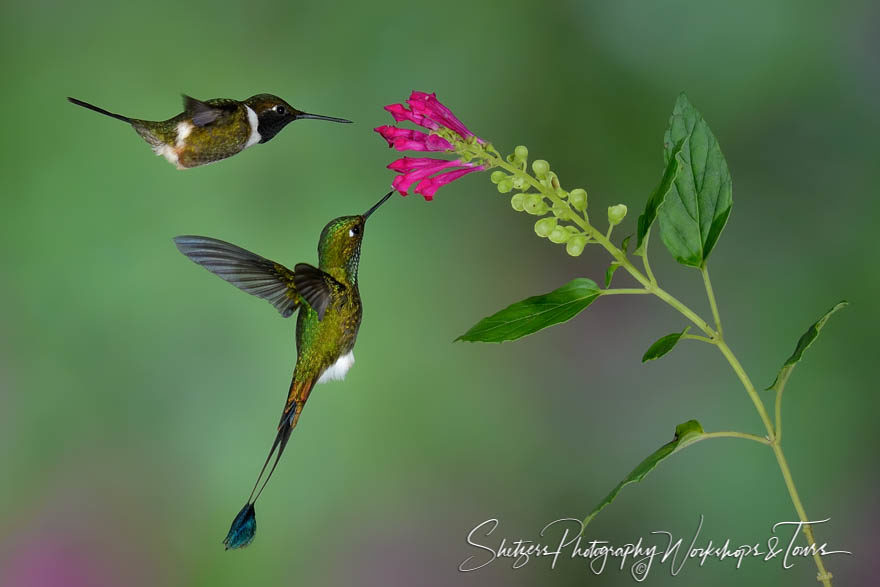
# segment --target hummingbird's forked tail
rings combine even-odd
[[[276,468],[293,430],[297,423],[303,407],[313,386],[312,379],[302,382],[294,378],[291,384],[288,399],[275,438],[247,502],[234,519],[227,535],[223,542],[227,550],[246,547],[253,541],[256,530],[256,524],[254,504],[264,490]],[[276,455],[273,464],[261,487],[260,482],[273,455]]]
[[[113,113],[101,108],[83,101],[68,96],[68,101],[72,103],[121,121],[131,124],[132,119],[118,114]]]
[[[246,547],[253,541],[256,530],[256,524],[254,504],[259,497],[272,475],[283,452],[292,431],[292,426],[282,424],[279,428],[270,450],[247,502],[234,519],[223,543],[227,550]],[[275,460],[271,469],[255,498],[254,494],[274,453]]]

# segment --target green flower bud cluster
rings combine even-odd
[[[518,145],[514,150],[514,152],[506,157],[507,162],[515,166],[524,172],[527,168],[528,156],[528,148],[522,145]]]
[[[550,210],[542,195],[533,193],[518,193],[511,197],[511,205],[514,210],[520,212],[524,211],[533,215],[544,215]]]
[[[502,193],[507,193],[513,190],[515,178],[499,170],[494,170],[490,176],[490,180],[496,185],[499,192]]]
[[[557,218],[553,216],[549,216],[538,220],[535,224],[535,231],[537,235],[543,238],[547,238],[552,242],[559,244],[567,243],[570,240],[580,235],[580,231],[575,226],[565,226],[558,224]]]
[[[521,145],[516,147],[513,153],[505,157],[506,161],[517,169],[517,173],[498,170],[491,172],[490,178],[500,193],[514,192],[511,198],[511,206],[516,211],[542,217],[535,222],[534,229],[536,234],[557,244],[565,244],[568,255],[579,256],[589,241],[588,237],[577,226],[564,224],[576,217],[576,212],[580,212],[586,220],[587,194],[583,189],[577,189],[569,193],[562,188],[558,178],[546,160],[538,159],[531,162],[531,169],[533,176],[542,187],[539,193],[529,192],[531,187],[528,172],[528,149]],[[558,200],[551,198],[554,193]]]

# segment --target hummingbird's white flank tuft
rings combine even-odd
[[[318,384],[333,380],[343,380],[347,372],[355,362],[352,350],[346,354],[339,357],[336,362],[327,369],[320,377],[317,382]]]
[[[179,157],[178,150],[184,147],[186,138],[190,135],[193,129],[193,124],[182,120],[176,127],[177,133],[175,147],[164,143],[158,145],[154,145],[153,149],[156,154],[162,156],[179,169],[185,169],[179,163]]]
[[[177,124],[177,130],[176,147],[181,148],[185,146],[185,139],[189,136],[193,129],[193,124],[183,121]]]
[[[245,104],[248,117],[248,121],[250,128],[250,134],[244,148],[247,148],[258,143],[262,138],[258,131],[259,122],[255,111]]]
[[[154,152],[158,155],[163,156],[168,161],[174,165],[179,169],[184,169],[179,163],[179,157],[175,148],[169,145],[163,143],[152,147]]]

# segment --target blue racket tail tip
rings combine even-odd
[[[254,504],[249,501],[241,510],[234,519],[227,535],[223,542],[226,550],[243,548],[249,545],[253,541],[256,530],[256,522]]]

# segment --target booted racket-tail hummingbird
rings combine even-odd
[[[255,144],[266,143],[291,122],[302,119],[315,119],[349,124],[349,120],[306,113],[296,109],[280,98],[269,94],[259,94],[242,101],[220,98],[203,101],[183,95],[184,112],[172,118],[162,121],[151,121],[136,119],[114,113],[80,100],[68,97],[70,102],[129,124],[152,148],[155,153],[162,156],[179,169],[186,169],[215,162],[232,156]]]
[[[244,291],[269,301],[286,318],[299,310],[296,327],[297,358],[290,387],[274,440],[247,502],[235,518],[223,543],[227,550],[245,547],[253,540],[256,529],[254,504],[271,478],[314,385],[330,380],[341,380],[354,362],[353,349],[362,318],[362,305],[358,287],[358,267],[365,224],[370,215],[394,193],[390,192],[363,214],[336,218],[325,226],[320,236],[318,247],[318,267],[300,262],[291,270],[280,264],[226,242],[202,236],[179,236],[174,239],[177,248],[191,260]],[[274,453],[275,459],[261,486],[261,480]]]

